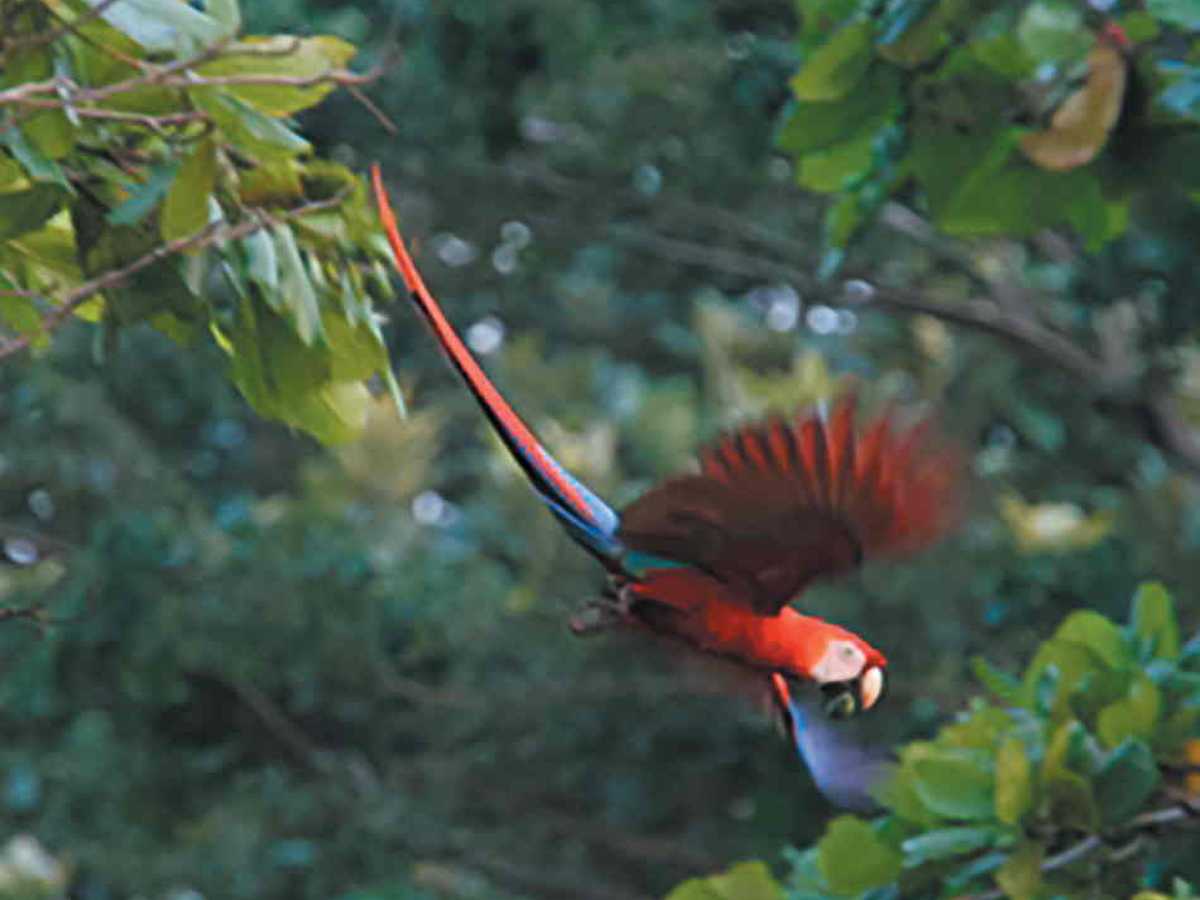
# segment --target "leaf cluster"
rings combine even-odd
[[[1194,127],[1200,110],[1197,70],[1184,36],[1198,25],[1193,2],[1164,0],[1107,22],[1064,0],[1000,4],[945,0],[897,0],[889,3],[800,1],[800,69],[790,82],[792,98],[777,135],[777,146],[795,160],[797,183],[835,198],[825,217],[826,270],[837,268],[847,243],[892,197],[913,198],[941,231],[951,235],[1027,235],[1049,227],[1070,227],[1093,251],[1126,231],[1130,202],[1140,192],[1165,187],[1194,193],[1200,186],[1192,160],[1200,143]]]
[[[183,344],[213,339],[226,354],[231,379],[258,412],[330,442],[345,441],[362,430],[368,394],[364,381],[379,376],[395,390],[375,307],[392,296],[374,216],[362,181],[343,164],[317,157],[289,120],[339,87],[368,80],[344,69],[356,52],[354,45],[333,36],[239,35],[242,19],[236,0],[209,3],[201,9],[172,0],[90,4],[81,0],[34,0],[6,5],[0,77],[0,321],[7,334],[0,355],[47,345],[54,330],[73,315],[103,323],[98,349],[111,349],[120,329],[144,322]]]

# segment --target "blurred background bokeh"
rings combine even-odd
[[[0,835],[32,834],[70,870],[74,898],[515,897],[614,900],[659,895],[684,877],[812,840],[831,814],[798,761],[757,712],[672,660],[617,638],[572,639],[564,624],[571,608],[598,588],[597,571],[540,509],[414,315],[398,303],[386,328],[412,415],[403,422],[381,401],[362,441],[333,452],[255,417],[226,381],[215,347],[183,351],[149,329],[131,329],[103,367],[95,364],[86,327],[65,330],[45,357],[0,365],[0,528],[11,563],[35,544],[45,561],[0,569],[4,600],[45,599],[54,627],[14,621],[0,626]],[[805,608],[859,629],[892,658],[892,692],[863,725],[882,742],[926,734],[977,690],[968,663],[975,653],[1015,668],[1068,610],[1084,606],[1121,618],[1140,579],[1164,579],[1194,630],[1200,532],[1197,485],[1118,412],[1089,401],[1072,379],[986,334],[809,294],[787,274],[819,265],[821,200],[800,190],[772,139],[797,61],[791,0],[618,2],[285,0],[244,6],[250,32],[340,33],[377,58],[393,29],[401,58],[369,93],[399,129],[391,135],[351,97],[338,93],[301,122],[322,152],[358,169],[380,159],[427,280],[508,396],[568,467],[616,504],[687,465],[694,447],[734,422],[815,401],[852,377],[866,401],[934,404],[973,459],[972,515],[961,533],[927,556],[811,591]],[[1066,316],[1091,314],[1077,298],[1169,283],[1180,296],[1197,289],[1195,211],[1164,199],[1135,211],[1135,228],[1094,257],[1031,252],[1012,241],[977,242],[966,249],[995,279],[1055,292]],[[900,284],[937,282],[940,246],[881,223],[850,254],[854,267]],[[965,288],[959,275],[945,275],[947,297]]]

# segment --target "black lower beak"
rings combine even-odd
[[[822,706],[826,715],[834,719],[842,719],[851,717],[858,711],[859,703],[857,688],[855,681],[845,681],[824,684],[820,688],[824,698]]]

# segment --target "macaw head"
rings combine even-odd
[[[835,806],[859,812],[875,812],[880,805],[875,795],[891,775],[893,763],[885,750],[866,741],[861,734],[852,733],[853,725],[833,724],[817,709],[821,705],[801,686],[795,692],[781,673],[776,672],[771,675],[771,693],[779,724],[805,763],[819,791]]]
[[[824,699],[822,706],[825,713],[832,718],[843,719],[872,708],[883,695],[886,684],[885,674],[887,662],[883,654],[853,633],[835,627],[833,634],[827,642],[820,658],[809,670],[810,677],[818,683]]]

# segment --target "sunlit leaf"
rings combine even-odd
[[[357,52],[352,44],[334,36],[321,36],[306,38],[279,35],[268,37],[250,37],[232,46],[218,58],[197,66],[197,72],[203,77],[234,77],[238,76],[277,77],[284,79],[317,79],[345,66]],[[286,116],[317,104],[336,86],[331,80],[303,86],[287,84],[230,84],[225,89],[229,94],[271,116]]]
[[[962,750],[947,750],[931,747],[922,747],[912,753],[911,762],[905,758],[905,768],[911,765],[916,793],[927,808],[946,818],[972,821],[991,819],[994,813],[994,777],[979,754]],[[914,751],[914,746],[910,745],[909,750]]]
[[[1022,705],[1023,701],[1021,682],[1013,676],[994,667],[982,656],[976,656],[971,659],[972,671],[977,679],[1000,700],[1013,706]]]
[[[1162,583],[1152,582],[1140,586],[1133,600],[1132,625],[1134,632],[1145,644],[1150,656],[1165,659],[1176,659],[1180,654],[1180,640],[1178,623],[1174,609],[1174,603],[1170,593]]]
[[[1010,736],[1001,742],[996,751],[995,774],[995,812],[997,820],[1010,825],[1017,825],[1032,808],[1034,799],[1033,771],[1026,746],[1020,739]]]
[[[806,60],[801,70],[790,82],[794,96],[799,100],[816,101],[836,100],[846,95],[866,73],[871,61],[871,39],[873,27],[868,20],[847,25],[816,51]]]
[[[309,143],[277,119],[267,115],[236,97],[211,88],[195,88],[190,92],[194,102],[211,116],[238,150],[256,159],[269,160],[306,153],[312,148]]]
[[[227,29],[214,19],[186,3],[167,0],[122,0],[118,4],[99,0],[85,0],[92,8],[102,8],[101,16],[110,24],[150,51],[168,51],[187,48],[188,42],[202,46],[213,44],[227,34]]]
[[[1150,678],[1140,673],[1132,682],[1126,696],[1104,707],[1100,712],[1097,724],[1097,732],[1107,746],[1112,747],[1132,737],[1149,740],[1153,735],[1160,716],[1162,701],[1159,689]]]
[[[50,160],[59,160],[68,155],[75,145],[76,129],[62,109],[50,109],[39,111],[33,111],[31,115],[21,116],[19,129],[31,146],[41,155]],[[29,50],[6,53],[3,58],[4,82],[11,84],[17,84],[49,80],[57,74],[52,56],[53,47],[38,47]]]
[[[1107,618],[1092,610],[1079,610],[1069,615],[1060,625],[1055,634],[1055,639],[1074,642],[1085,646],[1110,668],[1114,670],[1120,670],[1132,664],[1133,660],[1129,647],[1121,630]]]
[[[869,823],[852,816],[841,816],[832,821],[818,844],[818,867],[830,889],[837,894],[854,894],[890,883],[900,874],[903,857],[900,851],[883,842]]]
[[[1113,527],[1113,516],[1106,511],[1087,514],[1076,505],[1068,503],[1027,503],[1014,494],[1000,498],[1000,511],[1023,552],[1061,551],[1082,549],[1094,545],[1106,537]]]
[[[165,197],[160,223],[162,237],[168,241],[188,236],[202,229],[208,223],[208,201],[214,187],[217,167],[215,142],[209,138],[199,142],[182,164]]]
[[[1026,7],[1016,30],[1017,37],[1025,50],[1038,62],[1056,61],[1077,58],[1087,49],[1089,41],[1080,9],[1066,0],[1039,0]]]
[[[666,900],[783,900],[783,890],[772,876],[767,866],[763,862],[754,861],[735,864],[725,872],[704,878],[691,879],[679,885],[667,895]]]
[[[272,229],[280,275],[279,293],[285,308],[290,312],[297,333],[305,344],[312,344],[322,332],[320,309],[317,295],[301,257],[291,228],[285,224],[281,224]]]

